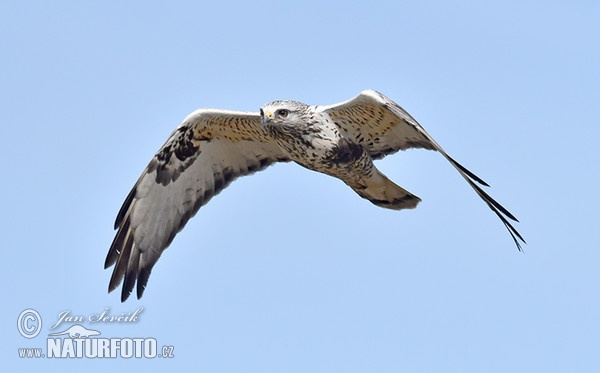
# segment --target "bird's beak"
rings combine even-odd
[[[269,111],[263,112],[261,108],[260,114],[261,112],[261,119],[263,124],[266,124],[271,122],[272,120],[273,122],[273,116],[272,112]]]

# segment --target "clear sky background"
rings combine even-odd
[[[3,371],[38,371],[50,369],[84,369],[89,372],[128,367],[152,370],[192,368],[200,372],[546,372],[599,371],[600,324],[598,216],[600,44],[600,4],[596,1],[441,1],[289,2],[149,2],[13,1],[0,4],[0,100],[2,152],[2,265],[1,350]],[[202,209],[171,244],[154,269],[143,299],[119,303],[119,292],[106,293],[111,272],[102,266],[114,234],[112,227],[118,209],[148,161],[187,114],[200,107],[253,110],[274,99],[296,99],[312,104],[331,104],[351,98],[367,87],[379,90],[407,109],[450,154],[492,185],[490,193],[522,221],[517,227],[529,243],[520,254],[502,224],[441,155],[423,150],[401,152],[376,163],[391,179],[424,199],[417,209],[397,212],[374,207],[337,180],[291,164],[277,165],[253,176],[239,179]],[[64,311],[88,317],[109,308],[112,315],[131,312],[145,307],[136,324],[94,326],[105,337],[154,337],[160,345],[174,345],[173,359],[19,359],[19,347],[44,347],[50,324]],[[43,319],[41,334],[25,340],[16,329],[19,313],[28,307],[37,310]]]

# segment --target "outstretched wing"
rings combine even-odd
[[[121,301],[127,300],[137,280],[137,299],[142,296],[152,268],[176,235],[201,207],[238,177],[261,170],[277,161],[288,161],[270,135],[262,128],[259,114],[239,112],[201,109],[189,115],[175,130],[153,158],[127,197],[116,218],[115,227],[118,231],[108,253],[105,263],[105,268],[115,265],[109,285],[109,292],[116,289],[124,278]]]
[[[328,114],[347,138],[364,147],[370,154],[373,159],[378,159],[401,150],[412,148],[421,148],[438,151],[453,165],[468,183],[505,225],[519,250],[522,250],[520,243],[526,241],[508,220],[518,221],[511,213],[491,197],[478,184],[489,187],[487,183],[449,156],[443,149],[423,128],[417,121],[400,106],[382,94],[373,90],[365,90],[358,96],[348,101],[333,105],[321,107],[318,109]]]

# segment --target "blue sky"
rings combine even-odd
[[[3,147],[2,217],[3,255],[2,360],[9,371],[36,371],[53,368],[104,371],[108,368],[181,369],[216,372],[342,372],[455,371],[466,372],[591,371],[599,369],[600,322],[597,177],[600,67],[600,7],[597,2],[522,1],[396,2],[225,2],[206,4],[199,2],[19,2],[0,4],[0,101]],[[519,254],[502,225],[440,154],[421,150],[404,151],[376,163],[392,179],[424,200],[416,210],[396,212],[374,207],[337,180],[291,164],[277,165],[251,177],[239,179],[198,213],[172,243],[154,269],[143,299],[120,303],[118,292],[106,294],[110,272],[102,267],[114,233],[112,226],[118,209],[144,167],[177,124],[190,112],[201,107],[253,110],[274,99],[297,99],[314,105],[344,101],[367,88],[378,89],[408,110],[453,157],[491,184],[490,193],[522,221],[516,226],[529,242]],[[45,346],[49,328],[61,312],[88,317],[108,308],[111,315],[125,314],[144,307],[136,323],[83,325],[100,330],[105,337],[151,337],[175,348],[173,359],[19,359],[17,348]],[[16,327],[20,312],[30,308],[37,310],[43,319],[40,336],[24,339]]]

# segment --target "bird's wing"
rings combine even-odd
[[[175,130],[153,158],[127,197],[116,218],[115,227],[118,231],[108,253],[105,263],[105,268],[115,265],[109,285],[109,291],[115,290],[124,278],[121,300],[127,299],[137,280],[137,297],[141,298],[152,268],[162,253],[188,221],[201,207],[238,177],[261,170],[275,162],[288,160],[280,150],[274,140],[262,126],[258,113],[250,113],[203,109],[190,114]]]
[[[417,121],[400,106],[382,94],[373,90],[366,90],[352,99],[341,103],[328,106],[319,106],[318,110],[326,113],[335,123],[345,137],[362,146],[370,153],[373,159],[378,159],[401,150],[412,148],[421,148],[438,151],[453,165],[475,191],[501,220],[508,230],[518,249],[522,250],[520,242],[525,243],[524,239],[508,220],[518,221],[512,214],[484,191],[478,184],[488,187],[487,183],[449,156],[443,149],[423,128]]]

